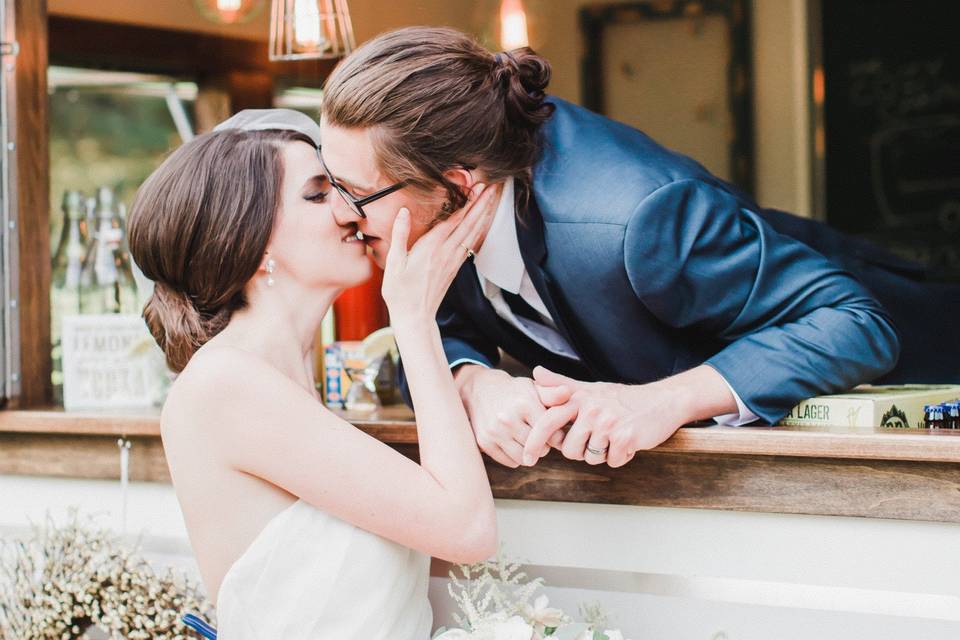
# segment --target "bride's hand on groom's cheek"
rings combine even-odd
[[[540,420],[534,424],[525,448],[525,455],[530,455],[556,435],[561,424],[573,423],[564,435],[560,449],[567,459],[582,460],[594,465],[606,462],[612,467],[622,466],[633,459],[637,451],[654,448],[667,439],[686,422],[682,414],[683,409],[672,402],[673,396],[660,387],[653,385],[635,385],[581,382],[539,367],[534,370],[535,387],[542,396],[559,385],[574,390],[568,401],[550,406]]]
[[[390,248],[386,260],[381,293],[390,311],[392,321],[401,318],[412,318],[425,322],[433,322],[440,303],[454,278],[468,256],[467,248],[475,250],[483,234],[489,225],[496,210],[495,194],[496,190],[477,183],[472,191],[467,205],[446,220],[438,224],[422,236],[408,249],[411,222],[409,211],[405,208],[398,213],[393,225]]]

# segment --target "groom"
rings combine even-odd
[[[551,444],[569,458],[621,466],[639,450],[654,447],[688,422],[712,418],[723,424],[778,421],[798,400],[879,379],[885,382],[960,382],[960,346],[950,318],[960,313],[959,288],[924,282],[923,269],[815,222],[764,208],[693,161],[661,147],[643,133],[544,94],[550,66],[528,49],[492,55],[459,31],[415,27],[383,35],[365,44],[337,67],[327,82],[321,125],[325,171],[341,197],[332,201],[338,223],[362,230],[374,257],[382,262],[388,249],[392,220],[400,206],[411,210],[415,236],[462,205],[484,183],[500,190],[499,208],[481,246],[463,248],[476,256],[457,275],[439,312],[444,347],[481,449],[504,465],[534,464]],[[534,369],[532,380],[494,369],[501,350]]]

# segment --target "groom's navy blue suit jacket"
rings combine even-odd
[[[517,231],[527,271],[561,332],[581,358],[580,363],[549,352],[498,317],[481,291],[473,263],[465,263],[437,313],[448,362],[469,359],[495,366],[499,347],[528,366],[539,364],[580,379],[644,384],[705,363],[720,372],[748,407],[765,421],[776,422],[800,399],[845,389],[887,374],[885,381],[960,381],[959,350],[954,336],[952,357],[942,358],[933,351],[938,318],[927,319],[928,326],[904,327],[896,310],[877,299],[889,299],[907,321],[932,291],[960,312],[957,287],[929,290],[918,267],[820,224],[778,211],[764,209],[690,159],[663,148],[641,132],[558,99],[551,99],[557,110],[545,126],[542,156],[534,169],[531,198],[518,212]],[[913,351],[896,370],[902,339]]]

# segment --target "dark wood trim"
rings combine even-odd
[[[197,133],[205,133],[213,130],[216,125],[230,117],[231,113],[231,98],[225,86],[220,82],[216,82],[211,77],[198,84],[198,91],[194,105],[195,127]]]
[[[601,3],[584,7],[580,10],[579,23],[585,46],[585,53],[581,62],[581,99],[587,108],[601,114],[605,112],[603,49],[604,32],[610,25],[644,21],[688,19],[703,14],[719,14],[725,16],[729,25],[731,49],[727,72],[733,130],[729,145],[730,162],[733,182],[748,193],[754,193],[753,140],[753,78],[751,48],[751,13],[746,0],[676,0],[669,2]]]
[[[195,127],[198,133],[208,132],[232,114],[243,109],[253,109],[272,108],[274,101],[275,83],[273,77],[268,73],[261,71],[237,70],[215,75],[208,75],[198,83],[198,94],[194,105]]]
[[[509,469],[487,460],[487,470],[496,498],[644,506],[696,508],[777,513],[846,516],[960,523],[960,463],[921,462],[683,453],[656,450],[639,453],[629,465],[618,470],[565,460],[554,451],[534,468]],[[118,435],[0,433],[0,473],[112,479],[119,478]],[[129,435],[131,480],[169,482],[169,474],[159,438]],[[416,461],[417,444],[393,443],[394,448]]]
[[[93,436],[61,434],[1,433],[0,441],[0,474],[99,479],[118,479],[120,474],[118,442],[120,435],[101,435]],[[171,482],[160,438],[153,436],[131,436],[126,438],[131,442],[130,457],[131,479],[137,481]]]
[[[960,463],[922,463],[916,462],[676,453],[653,451],[640,453],[622,470],[571,462],[552,454],[533,468],[515,471],[490,463],[487,470],[497,498],[666,507],[697,508],[795,514],[849,516],[960,523]]]
[[[268,46],[265,42],[185,31],[89,20],[52,14],[49,18],[49,58],[51,64],[163,74],[201,79],[233,72],[255,72],[271,76],[276,81],[282,80],[284,84],[309,87],[320,87],[335,65],[336,60],[311,60],[291,62],[270,62],[268,54]]]
[[[15,402],[16,406],[30,406],[46,404],[52,400],[49,299],[51,269],[49,238],[49,173],[47,71],[47,39],[46,0],[16,0],[16,36],[21,50],[15,60],[16,125],[17,147],[12,157],[16,163],[18,212],[19,284],[18,304],[20,312],[20,360],[21,392]]]
[[[632,462],[619,470],[565,460],[554,451],[533,468],[508,469],[487,459],[487,470],[496,498],[649,506],[662,506],[802,514],[851,516],[960,523],[960,431],[776,427],[735,427],[683,428],[655,450],[638,453]],[[117,480],[119,476],[118,438],[131,441],[131,479],[166,483],[170,480],[159,434],[159,416],[156,410],[118,414],[81,413],[52,409],[25,411],[0,411],[0,473]],[[390,406],[371,414],[339,412],[343,418],[412,459],[417,460],[417,429],[412,413],[404,406]]]

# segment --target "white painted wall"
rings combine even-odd
[[[528,564],[530,573],[547,577],[551,601],[574,613],[581,602],[601,602],[632,640],[650,639],[803,640],[849,640],[954,639],[960,635],[960,525],[856,518],[801,516],[686,509],[628,507],[500,500],[497,507],[505,553]],[[70,505],[78,505],[83,513],[103,513],[105,525],[120,527],[121,492],[117,482],[0,476],[0,539],[24,532],[30,520],[41,521],[47,511],[63,516]],[[172,486],[152,483],[131,483],[128,496],[127,533],[141,536],[148,556],[156,562],[175,565],[197,574]],[[449,623],[450,604],[444,579],[434,578],[430,587],[438,624]]]
[[[753,14],[753,45],[755,141],[756,197],[761,204],[810,217],[812,212],[811,173],[812,162],[811,123],[808,105],[809,87],[809,59],[807,43],[807,0],[752,0]]]

